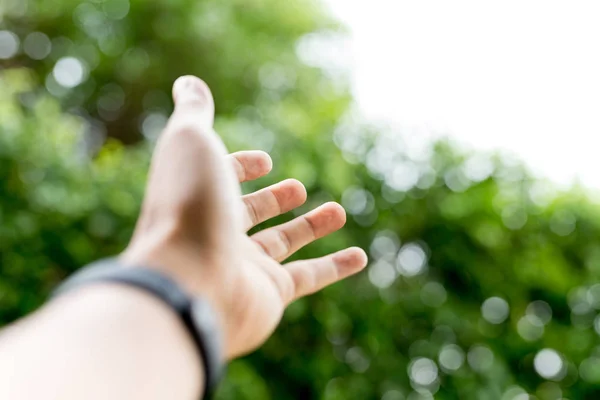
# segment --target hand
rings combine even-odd
[[[154,155],[145,198],[134,236],[122,257],[127,264],[156,268],[172,276],[194,294],[207,299],[218,313],[225,336],[225,350],[228,359],[247,353],[262,344],[277,326],[287,305],[296,299],[314,292],[363,269],[367,262],[366,254],[360,248],[349,248],[321,258],[287,263],[283,267],[280,263],[302,247],[341,228],[345,222],[345,212],[338,203],[328,203],[287,223],[248,236],[246,232],[257,224],[302,205],[306,199],[306,190],[300,182],[290,179],[248,195],[241,197],[240,182],[255,179],[267,174],[271,168],[271,159],[266,153],[255,151],[227,154],[224,144],[213,130],[214,104],[210,91],[204,82],[194,77],[182,77],[176,81],[173,91],[175,110],[157,145]]]

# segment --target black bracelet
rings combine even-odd
[[[179,316],[196,344],[204,367],[205,379],[205,387],[202,399],[207,399],[211,397],[224,372],[225,367],[223,354],[222,335],[218,328],[214,312],[209,304],[204,300],[190,296],[175,282],[164,274],[150,268],[126,267],[122,265],[115,259],[106,259],[91,264],[78,271],[61,284],[53,293],[51,297],[55,297],[79,287],[94,283],[103,282],[117,283],[136,287],[142,289],[160,299],[172,308]]]

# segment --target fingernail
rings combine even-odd
[[[174,87],[175,100],[180,103],[197,102],[206,103],[206,96],[205,89],[199,79],[191,76],[185,76],[180,78],[175,82]]]
[[[339,266],[345,268],[349,268],[353,269],[358,268],[364,268],[367,264],[368,260],[365,252],[361,248],[352,247],[337,253],[334,257],[334,262]]]

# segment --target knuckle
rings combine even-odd
[[[296,296],[302,296],[311,293],[314,289],[315,282],[314,275],[308,270],[304,268],[299,268],[294,271],[293,278],[293,282],[296,294]]]
[[[302,217],[306,224],[308,228],[308,230],[309,234],[310,232],[311,240],[316,240],[314,239],[318,238],[317,232],[318,226],[309,218],[306,215],[302,216]]]
[[[196,137],[206,132],[207,129],[203,125],[193,118],[183,113],[178,114],[174,114],[175,117],[172,125],[171,126],[171,131],[175,134],[179,136],[190,137]]]
[[[208,112],[200,110],[196,107],[186,105],[184,106],[176,106],[169,121],[168,126],[172,131],[192,131],[196,132],[201,131],[212,131],[212,126],[213,120]]]
[[[279,240],[282,246],[283,252],[285,254],[289,254],[292,250],[292,242],[290,237],[288,233],[284,230],[277,230]]]
[[[251,199],[252,198],[247,198],[245,202],[250,220],[253,226],[259,222],[259,218],[258,213],[256,209],[256,207]]]
[[[265,254],[270,257],[272,257],[272,256],[269,250],[269,246],[268,246],[260,240],[255,238],[253,241],[259,250],[263,252]]]
[[[236,154],[232,154],[234,155],[229,155],[228,158],[231,159],[237,175],[240,182],[243,182],[247,180],[247,172],[245,167],[242,161],[238,158]]]
[[[285,278],[282,278],[280,282],[280,292],[281,296],[284,300],[285,303],[289,303],[294,299],[295,295],[295,285],[293,279],[287,274],[285,274]]]

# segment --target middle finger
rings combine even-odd
[[[259,232],[253,235],[252,239],[258,243],[268,255],[280,262],[287,258],[304,246],[318,239],[328,235],[340,229],[346,223],[346,217],[345,212],[342,206],[333,202],[329,202],[309,212],[286,223]]]
[[[247,231],[254,226],[269,219],[292,210],[302,205],[306,201],[307,195],[304,185],[300,182],[294,179],[288,179],[253,193],[243,196],[242,198],[246,206],[247,212],[245,220],[245,227]]]

